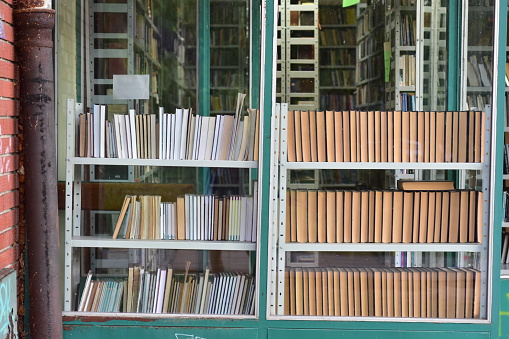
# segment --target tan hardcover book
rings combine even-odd
[[[445,132],[444,136],[445,154],[444,152],[445,158],[445,162],[452,162],[453,160],[453,142],[454,138],[453,129],[453,112],[449,111],[445,111]]]
[[[353,243],[359,243],[361,235],[361,191],[352,191],[352,213],[351,236],[352,234],[351,241]]]
[[[375,304],[374,297],[374,274],[373,270],[369,268],[365,268],[367,275],[368,285],[367,289],[368,299],[368,316],[372,317],[375,316],[375,312],[374,305]]]
[[[318,160],[317,133],[317,116],[316,111],[309,111],[309,126],[310,146],[311,162],[317,162]]]
[[[468,242],[469,228],[469,191],[461,190],[459,196],[460,194],[459,200],[460,198],[459,209],[459,242],[464,243]]]
[[[334,243],[336,240],[336,200],[335,202],[336,196],[335,191],[326,191],[326,225],[327,243]]]
[[[393,222],[392,224],[393,195],[393,191],[383,191],[383,204],[382,235],[382,243],[390,243],[392,239],[392,230]]]
[[[459,140],[460,125],[459,121],[460,119],[459,112],[457,111],[453,111],[455,112],[452,112],[453,117],[452,144],[452,162],[458,162],[459,160],[459,147],[460,149]]]
[[[435,147],[436,145],[435,152],[435,162],[445,162],[445,147],[446,149],[445,140],[445,112],[436,112],[436,130]]]
[[[296,283],[295,279],[296,275],[295,268],[290,268],[289,271],[289,292],[290,306],[290,310],[289,314],[292,315],[296,315]]]
[[[442,193],[442,206],[441,210],[442,214],[441,223],[441,228],[440,243],[444,243],[448,242],[449,236],[449,229],[450,221],[449,223],[450,205],[450,196],[451,196],[450,192],[446,191],[445,191],[443,192]]]
[[[382,232],[383,210],[383,192],[381,191],[375,191],[375,210],[374,231],[374,242],[377,243],[381,243],[382,241]]]
[[[401,190],[425,191],[450,190],[454,190],[455,189],[453,181],[420,180],[398,180],[397,185],[398,189]]]
[[[432,111],[430,112],[429,113],[429,121],[430,119],[429,128],[429,162],[436,162],[436,112]]]
[[[407,191],[403,193],[403,207],[402,212],[403,210],[402,229],[402,243],[411,243],[413,235],[413,220],[414,192]]]
[[[356,148],[355,146],[356,152],[356,157],[358,162],[362,161],[361,160],[361,126],[360,111],[354,111],[355,115],[356,123]]]
[[[368,238],[367,242],[374,242],[375,219],[375,191],[371,190],[369,191],[368,192],[368,199],[369,203],[368,212]]]
[[[397,268],[392,268],[394,269],[391,269],[393,276],[393,285],[394,313],[394,317],[402,317],[402,295],[401,274],[401,270]]]
[[[387,317],[394,317],[394,275],[393,271],[389,269],[385,269],[386,278],[387,284]]]
[[[474,145],[474,161],[477,162],[481,162],[482,160],[481,146],[483,142],[482,136],[484,135],[484,131],[482,130],[484,125],[485,124],[481,121],[483,118],[483,114],[480,112],[475,112],[475,123],[474,130],[475,128]]]
[[[388,314],[388,302],[387,295],[388,297],[387,288],[387,272],[383,269],[381,269],[382,283],[382,290],[381,294],[382,300],[381,302],[382,306],[382,316],[387,318]]]
[[[438,318],[438,302],[439,304],[438,297],[438,273],[436,269],[430,269],[430,274],[431,278],[428,280],[428,284],[430,293],[430,299],[431,303],[430,310],[430,316],[428,317],[434,318]]]
[[[364,317],[369,316],[369,299],[368,278],[368,274],[366,269],[362,268],[358,268],[360,280],[360,286],[359,290],[361,311],[360,310],[360,315]]]
[[[409,289],[409,285],[408,270],[403,268],[404,269],[399,269],[401,273],[401,317],[409,317],[409,308],[410,302]]]
[[[355,290],[354,277],[354,273],[352,269],[350,268],[346,268],[347,274],[347,278],[348,284],[347,282],[348,298],[348,316],[355,316]]]
[[[318,227],[317,210],[318,212],[317,205],[317,201],[318,199],[316,190],[307,190],[307,213],[308,221],[307,219],[308,229],[308,242],[312,243],[316,243],[318,239]]]
[[[388,111],[387,114],[387,161],[390,162],[394,162],[394,115],[393,111]]]
[[[86,114],[81,113],[83,114],[79,114],[79,141],[78,150],[79,157],[86,157],[87,153],[86,151],[87,149],[87,131]]]
[[[360,194],[361,195],[360,200],[360,242],[364,242],[362,243],[368,242],[369,236],[369,192],[367,191],[361,191]]]
[[[118,219],[113,233],[112,238],[115,239],[117,238],[121,227],[123,222],[129,205],[132,198],[128,195],[126,195],[124,199]]]
[[[468,214],[469,214],[468,219],[468,235],[467,242],[468,242],[472,243],[476,241],[476,232],[477,228],[476,221],[477,221],[476,216],[476,209],[477,203],[476,205],[477,192],[473,190],[472,189],[469,193]]]
[[[475,125],[475,112],[473,111],[469,111],[468,113],[467,111],[468,118],[467,131],[468,129],[467,150],[467,162],[475,162],[475,157],[474,155],[475,149],[474,145],[475,141],[475,132],[476,134]]]
[[[348,298],[348,273],[346,269],[344,268],[339,268],[339,282],[340,304],[340,315],[343,316],[348,316],[348,312],[349,308],[348,303],[349,299]]]
[[[466,274],[463,270],[456,268],[449,268],[456,273],[456,311],[455,318],[465,318],[466,310]]]
[[[335,128],[334,119],[334,112],[332,111],[326,111],[325,113],[326,141],[326,145],[327,161],[330,162],[334,162],[336,161],[335,156],[335,135],[334,126]]]
[[[344,152],[343,145],[343,121],[342,114],[344,114],[340,111],[335,111],[334,114],[334,119],[335,149],[335,161],[338,162],[342,162],[344,161],[343,150]]]
[[[302,155],[302,162],[311,162],[311,152],[310,129],[310,124],[309,111],[301,111],[300,114],[301,135]]]
[[[458,300],[457,299],[457,273],[453,269],[447,268],[442,268],[446,273],[446,287],[447,291],[446,302],[446,318],[456,318],[456,308]]]
[[[293,111],[295,124],[295,142],[296,156],[296,160],[297,162],[301,162],[303,161],[302,154],[303,156],[302,139],[301,114],[300,111]]]
[[[428,209],[429,207],[428,202],[429,192],[425,191],[423,191],[419,193],[421,194],[420,201],[419,226],[419,243],[426,243],[427,241],[428,227]]]
[[[428,303],[432,302],[428,299],[428,273],[426,268],[419,268],[421,276],[421,317],[428,317],[427,313],[428,307]]]
[[[418,143],[418,112],[416,112],[412,111],[411,113],[410,111],[410,120],[409,125],[410,123],[409,140],[409,156],[410,162],[415,162],[417,161]]]
[[[393,191],[393,212],[392,221],[393,225],[392,236],[392,241],[390,242],[397,243],[401,243],[403,235],[403,198],[403,191]]]
[[[290,201],[291,205],[290,214],[290,241],[293,242],[297,242],[297,205],[298,207],[297,198],[297,191],[295,190],[290,190]]]
[[[368,112],[366,111],[362,111],[358,112],[360,124],[359,124],[358,128],[360,132],[360,157],[359,161],[364,162],[368,162],[369,156],[368,132]]]
[[[374,132],[375,137],[374,141],[375,145],[375,162],[381,162],[381,115],[381,111],[375,111],[374,114]]]
[[[441,233],[442,209],[442,197],[443,193],[439,191],[438,191],[436,192],[435,193],[435,210],[434,212],[435,216],[434,229],[433,242],[435,243],[440,243]]]
[[[302,268],[303,290],[303,315],[310,315],[309,302],[310,297],[309,292],[309,272],[307,268]]]
[[[357,133],[357,116],[358,112],[354,111],[350,111],[349,114],[349,118],[350,126],[349,130],[350,134],[350,161],[352,162],[356,162],[361,160],[357,158],[357,145],[358,147],[357,138],[358,140]]]
[[[436,200],[436,193],[438,193],[434,191],[430,191],[428,195],[428,207],[427,214],[428,212],[427,221],[428,225],[427,227],[427,231],[426,242],[431,243],[434,241],[435,223]]]
[[[422,294],[421,287],[421,276],[420,271],[416,268],[412,268],[411,270],[413,291],[412,290],[413,298],[413,317],[421,317],[421,292]]]
[[[448,242],[457,243],[459,240],[459,224],[460,218],[459,220],[460,204],[460,191],[450,191],[449,218],[449,229]]]
[[[447,287],[447,272],[443,269],[439,268],[437,271],[437,291],[438,297],[437,295],[438,303],[438,318],[447,318],[447,298],[448,294]]]
[[[344,192],[342,191],[336,191],[336,242],[341,244],[344,240]]]
[[[321,285],[322,291],[322,314],[325,316],[331,315],[329,314],[329,310],[328,281],[328,277],[326,269],[322,268],[321,271],[322,281],[321,279],[322,287]]]
[[[333,270],[330,268],[325,268],[325,271],[327,275],[327,290],[328,302],[327,300],[328,306],[328,314],[331,316],[335,315],[334,304],[335,303],[334,296],[334,277]]]
[[[459,117],[458,118],[459,120],[458,125],[459,123],[458,129],[459,127],[458,136],[458,155],[457,162],[467,162],[467,156],[468,148],[467,146],[468,142],[467,137],[468,139],[468,112],[464,111],[460,111],[462,112],[458,112]]]
[[[336,316],[340,316],[341,314],[340,283],[340,273],[338,268],[331,268],[331,269],[333,273],[333,282],[332,286],[333,304],[334,315]]]
[[[430,162],[430,112],[426,111],[425,113],[424,111],[424,138],[423,149],[424,157],[423,161],[426,162]]]
[[[417,161],[420,162],[424,162],[424,157],[425,151],[424,153],[425,145],[425,133],[430,131],[426,131],[425,127],[425,112],[421,111],[420,110],[417,114]]]
[[[318,226],[317,224],[318,233],[317,237],[319,243],[325,243],[327,240],[327,235],[326,212],[327,201],[326,196],[326,192],[320,189],[317,193],[317,220]]]
[[[178,196],[177,199],[176,203],[177,217],[177,240],[186,240],[186,229],[185,208],[185,200],[184,196]]]
[[[307,190],[297,190],[296,196],[297,202],[296,206],[297,212],[297,242],[308,242],[308,235],[307,212],[308,212],[307,205]]]
[[[284,274],[284,314],[287,315],[291,315],[290,310],[291,306],[290,305],[291,301],[290,290],[290,269],[286,267]]]
[[[402,162],[402,112],[400,111],[394,111],[393,113],[394,125],[393,131],[394,139],[393,147],[394,159],[393,157],[394,162]]]
[[[413,219],[412,238],[412,242],[414,243],[418,243],[419,241],[420,227],[420,200],[421,192],[417,191],[414,192],[413,214]]]
[[[313,268],[309,268],[308,277],[309,281],[308,285],[309,291],[308,293],[309,297],[309,315],[313,316],[317,315],[316,296],[316,276],[315,269]]]
[[[361,295],[363,292],[361,289],[360,277],[360,273],[359,269],[355,268],[351,268],[350,270],[352,271],[353,275],[353,284],[354,306],[354,315],[357,316],[361,316],[362,312],[361,307]]]
[[[316,315],[319,316],[324,315],[323,312],[323,296],[322,277],[322,273],[320,268],[315,268],[315,272],[316,300]]]
[[[327,129],[325,129],[325,112],[323,111],[317,111],[316,113],[317,135],[317,152],[318,162],[323,162],[327,161],[326,137],[326,133],[323,132]]]
[[[383,315],[382,300],[382,273],[381,269],[377,268],[372,268],[373,274],[373,280],[374,302],[374,313],[375,317],[380,317]]]
[[[292,206],[290,190],[286,190],[286,214],[285,235],[285,241],[286,243],[291,242],[291,224]],[[219,226],[220,230],[218,236],[219,236],[219,240],[222,240],[221,234],[222,228],[222,221]]]
[[[352,191],[344,191],[344,210],[343,214],[344,218],[343,227],[343,242],[347,243],[351,243],[352,239]]]
[[[374,162],[376,161],[375,154],[375,112],[373,111],[369,111],[367,112],[368,144],[368,160],[366,160],[370,162]]]
[[[382,112],[381,113],[380,123],[381,137],[380,145],[381,149],[381,162],[387,162],[388,160],[388,131],[387,133],[388,126],[388,122],[387,120],[388,116],[386,111]]]
[[[471,269],[463,268],[458,268],[463,271],[465,278],[465,290],[464,288],[465,294],[465,307],[464,305],[465,313],[465,318],[469,319],[473,318],[473,306],[474,292],[473,288],[474,282],[474,274]]]
[[[477,319],[479,319],[480,318],[481,300],[482,289],[481,284],[481,272],[477,270],[473,269],[470,270],[474,273],[474,288],[473,286],[474,292],[473,313],[473,317]]]
[[[477,200],[476,198],[477,204],[477,220],[476,225],[477,223],[476,238],[478,243],[482,243],[482,227],[483,207],[483,192],[477,192]]]
[[[411,113],[407,111],[403,111],[402,114],[402,142],[401,148],[402,156],[402,162],[409,162],[410,160],[410,115]]]
[[[353,161],[351,156],[350,141],[351,143],[350,124],[350,112],[348,111],[344,111],[342,112],[343,122],[343,154],[344,160],[345,162],[349,162]]]

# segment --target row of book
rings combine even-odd
[[[246,115],[242,116],[241,112],[245,94],[239,94],[236,115],[221,115],[206,117],[192,114],[192,109],[176,109],[176,113],[165,113],[163,108],[159,109],[158,120],[154,114],[136,114],[135,110],[129,110],[129,115],[115,114],[112,122],[106,120],[106,105],[94,105],[93,112],[79,115],[78,141],[78,154],[82,157],[95,157],[144,159],[205,160],[254,160],[258,158],[255,144],[259,143],[256,135],[259,121],[258,111],[249,109]]]
[[[492,82],[491,58],[487,55],[481,57],[482,61],[477,59],[477,55],[470,55],[467,64],[467,75],[468,85],[474,87],[491,86]]]
[[[401,66],[399,74],[398,85],[401,86],[415,86],[416,78],[416,60],[415,55],[406,54],[399,57],[399,61]]]
[[[356,191],[338,190],[288,190],[286,198],[286,231],[285,236],[287,242],[314,243],[470,243],[480,241],[479,232],[482,222],[482,192],[470,190],[429,191],[377,190]]]
[[[485,125],[485,113],[478,111],[417,112],[413,111],[289,111],[287,121],[287,156],[289,162],[435,162],[481,162]]]
[[[504,264],[509,264],[509,233],[504,232],[503,234],[502,232],[503,237],[502,244],[502,248],[501,263]]]
[[[78,307],[79,312],[112,312],[145,313],[216,314],[254,314],[254,297],[255,281],[251,275],[233,272],[210,274],[208,269],[203,273],[174,273],[172,268],[161,266],[155,271],[151,271],[138,266],[130,267],[127,279],[111,279],[99,278],[93,279],[93,274],[89,272]]]
[[[161,202],[161,196],[139,195],[126,195],[112,237],[114,239],[153,239],[178,240],[229,241],[256,242],[257,204],[253,196],[235,196],[221,197],[210,195],[185,194],[187,195],[177,197],[177,202]]]
[[[284,312],[288,315],[382,317],[445,318],[480,318],[481,272],[471,268],[338,268],[334,267],[318,268],[296,268],[286,268],[285,275],[285,303]]]
[[[504,222],[509,222],[509,191],[503,191],[502,207],[504,212]]]

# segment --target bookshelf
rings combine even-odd
[[[271,221],[272,249],[271,319],[325,320],[345,317],[349,320],[377,317],[383,318],[402,317],[418,318],[422,321],[456,322],[459,317],[470,323],[486,317],[488,299],[482,297],[488,282],[485,273],[490,270],[485,241],[488,237],[488,202],[485,195],[488,184],[489,158],[481,149],[488,144],[482,121],[489,118],[489,112],[459,112],[444,112],[453,118],[434,119],[436,128],[429,137],[413,142],[399,135],[398,128],[384,128],[399,119],[391,112],[380,112],[381,118],[377,120],[375,112],[308,112],[289,111],[286,104],[277,105],[274,113],[271,151],[278,166],[272,165],[271,177],[277,176],[280,184],[274,186],[271,196],[277,200],[273,203]],[[468,189],[418,191],[402,191],[386,185],[384,179],[392,170],[447,170],[455,172],[469,183],[467,172],[481,182],[482,190]],[[366,170],[382,179],[374,186],[357,179],[358,188],[293,188],[287,182],[292,172],[299,170],[357,171]],[[436,143],[443,131],[452,128],[458,118],[458,125],[470,124],[473,142],[459,152],[459,133],[445,132],[453,139]],[[315,258],[304,257],[304,261],[313,261],[312,265],[287,264],[292,254],[318,252]],[[462,306],[458,308],[456,301],[445,301],[446,289],[449,296],[469,291],[457,300]],[[321,121],[332,127],[324,136],[313,132],[313,127],[320,131]],[[418,126],[421,112],[409,112],[417,116],[409,126]],[[354,123],[345,125],[343,118],[348,116]],[[459,201],[450,200],[453,195],[465,197]],[[436,213],[438,202],[443,203],[440,214]],[[314,123],[306,124],[307,114],[317,116],[308,119]],[[378,129],[396,132],[377,134]],[[401,255],[411,256],[412,260],[403,259]],[[471,119],[479,121],[478,129]],[[430,117],[442,113],[430,112]],[[414,208],[413,214],[404,212]],[[452,153],[447,152],[450,143]],[[381,306],[377,300],[384,300]]]
[[[250,110],[248,116],[232,116],[232,132],[218,152],[215,160],[205,160],[207,152],[202,157],[199,148],[189,158],[182,153],[177,155],[178,143],[171,141],[167,145],[175,144],[172,152],[156,139],[155,151],[146,155],[142,152],[112,157],[113,153],[80,155],[75,153],[83,142],[80,116],[87,113],[81,104],[76,104],[70,99],[67,103],[67,151],[65,221],[65,274],[64,313],[69,314],[108,316],[113,311],[116,317],[130,316],[134,313],[164,313],[167,317],[182,313],[204,317],[212,316],[239,317],[245,319],[255,318],[257,314],[259,277],[258,258],[259,180],[247,180],[258,167],[256,124],[260,124],[257,112]],[[113,166],[129,166],[142,169],[135,172],[134,182],[126,182],[119,186],[112,183],[87,183],[87,167],[92,165]],[[181,169],[189,173],[202,168],[197,180],[181,177],[168,182],[164,178],[179,174]],[[156,130],[134,128],[131,153],[143,134],[154,135]],[[221,139],[219,132],[212,129],[215,137],[201,141],[202,146],[209,150],[208,142]],[[229,171],[233,179],[229,182],[219,174],[212,174],[217,170]],[[160,112],[159,121],[171,120],[171,114]],[[236,193],[230,187],[224,192],[219,186],[226,183],[236,187]],[[193,139],[187,134],[180,139],[191,145]],[[146,176],[150,180],[140,178],[147,170],[158,175]],[[101,302],[95,293],[101,293],[110,299]],[[167,133],[162,126],[159,135],[163,141]],[[238,141],[230,145],[231,135],[236,135]],[[233,128],[239,120],[237,131],[247,131],[234,134]],[[202,120],[194,115],[189,117],[189,121]],[[133,118],[145,118],[146,114],[136,114]],[[220,119],[221,115],[201,119]],[[129,141],[119,143],[128,148]],[[190,149],[181,143],[180,149]],[[103,141],[101,145],[106,148],[108,143]],[[223,296],[217,291],[228,291]],[[216,180],[220,175],[224,182]],[[175,126],[175,130],[186,130]]]

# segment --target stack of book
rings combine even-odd
[[[170,313],[193,314],[254,314],[254,299],[255,281],[251,275],[240,273],[223,273],[211,274],[208,269],[203,273],[192,274],[188,272],[177,274],[173,269],[161,266],[155,271],[151,271],[138,266],[129,267],[128,279],[92,279],[92,273],[89,272],[77,311],[84,312],[114,312],[143,313]]]
[[[285,315],[323,316],[403,317],[430,318],[480,318],[481,272],[470,268],[317,268],[298,268],[287,268],[285,275]]]
[[[287,157],[290,162],[432,162],[482,162],[485,124],[485,113],[473,111],[449,112],[370,111],[289,111],[287,122]]]
[[[346,190],[287,190],[286,242],[332,243],[442,243],[463,243],[481,241],[479,236],[482,223],[482,192],[471,190],[426,191],[380,190],[351,191]]]
[[[502,235],[503,235],[502,244],[502,248],[501,263],[504,264],[509,264],[509,233],[505,232],[503,232]]]
[[[113,234],[113,239],[119,238],[126,239],[157,239],[180,240],[231,241],[256,242],[256,217],[257,203],[253,196],[237,196],[221,197],[210,195],[185,194],[187,195],[177,197],[177,202],[161,202],[161,196],[137,195],[126,195]]]

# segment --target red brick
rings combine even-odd
[[[8,23],[2,21],[0,27],[2,31],[1,38],[2,39],[10,42],[14,42],[14,29],[12,25]]]
[[[18,121],[17,119],[7,118],[0,118],[0,136],[3,135],[14,135],[18,134]]]
[[[17,155],[12,155],[10,156],[4,156],[0,157],[0,173],[6,173],[13,172],[19,169],[19,156]]]
[[[4,250],[3,252],[0,252],[0,266],[1,268],[6,267],[10,265],[15,265],[16,262],[19,258],[19,252],[18,247],[19,246],[15,245],[14,246]]]
[[[2,97],[11,98],[15,98],[16,96],[15,86],[14,82],[0,79],[0,96]]]
[[[11,246],[15,244],[18,240],[18,236],[19,236],[17,227],[14,227],[2,233],[0,233],[0,249],[6,248]]]
[[[6,175],[0,176],[0,192],[5,192],[13,190],[19,188],[19,181],[18,174],[16,173],[11,173]]]
[[[4,154],[15,153],[19,150],[18,139],[17,137],[8,137],[4,138],[0,138],[0,154]]]
[[[19,108],[18,101],[11,99],[4,99],[0,98],[0,116],[17,116],[19,112],[18,113]]]
[[[11,209],[18,206],[19,202],[19,192],[17,191],[13,191],[4,194],[0,196],[0,211],[3,211]]]
[[[0,2],[0,18],[4,19],[3,20],[3,21],[13,24],[13,11],[12,7],[6,4],[7,3]]]
[[[19,210],[16,208],[0,215],[0,232],[5,230],[19,223]]]
[[[13,44],[2,40],[0,40],[0,58],[12,61],[15,61],[15,48]]]
[[[15,73],[15,65],[11,62],[3,60],[0,60],[0,78],[16,79],[17,77]]]

